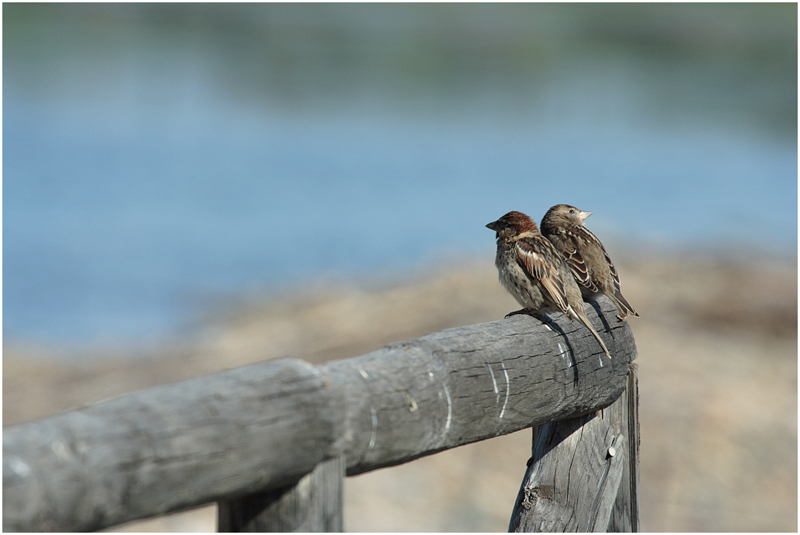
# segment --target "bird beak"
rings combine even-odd
[[[499,232],[500,228],[498,221],[494,221],[492,222],[485,225],[485,226],[491,230],[498,232]]]
[[[591,213],[593,212],[581,211],[579,213],[580,220],[583,221],[593,214]]]

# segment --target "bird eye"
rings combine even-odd
[[[576,213],[575,209],[571,209],[569,210],[570,214],[574,214]]]

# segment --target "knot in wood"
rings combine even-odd
[[[524,498],[521,505],[527,510],[529,510],[534,507],[540,498],[548,500],[553,499],[555,495],[555,488],[551,485],[543,485],[541,486],[537,486],[529,489],[525,489]]]

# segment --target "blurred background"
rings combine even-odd
[[[517,306],[495,279],[493,233],[483,226],[513,208],[539,219],[551,205],[564,202],[595,213],[586,223],[604,241],[621,275],[625,295],[643,316],[630,321],[639,348],[643,530],[654,531],[797,531],[797,5],[782,4],[3,4],[3,423],[34,419],[118,394],[273,357],[291,356],[315,362],[358,355],[392,342],[459,325],[497,320]],[[346,480],[345,529],[352,531],[504,531],[529,457],[529,430]],[[119,528],[135,530],[206,531],[214,528],[214,506]]]

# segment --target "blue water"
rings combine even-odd
[[[80,344],[97,340],[135,342],[172,333],[205,312],[209,298],[250,294],[332,275],[356,278],[414,267],[447,254],[493,256],[493,235],[483,225],[514,208],[539,218],[550,205],[564,201],[595,213],[587,223],[600,235],[632,247],[746,248],[748,244],[772,251],[797,254],[797,129],[770,126],[763,104],[736,111],[740,96],[719,91],[736,66],[709,77],[706,63],[672,67],[629,53],[578,53],[540,73],[431,83],[383,77],[367,68],[362,80],[338,80],[330,93],[316,68],[290,79],[284,91],[298,91],[297,101],[270,87],[230,82],[224,73],[233,68],[207,44],[164,41],[153,47],[137,38],[96,54],[77,47],[15,60],[6,43],[3,114],[4,337],[48,343]],[[760,79],[738,73],[737,83],[755,96],[773,95],[779,106],[786,87],[763,87]],[[674,92],[686,101],[662,103],[665,71]]]

